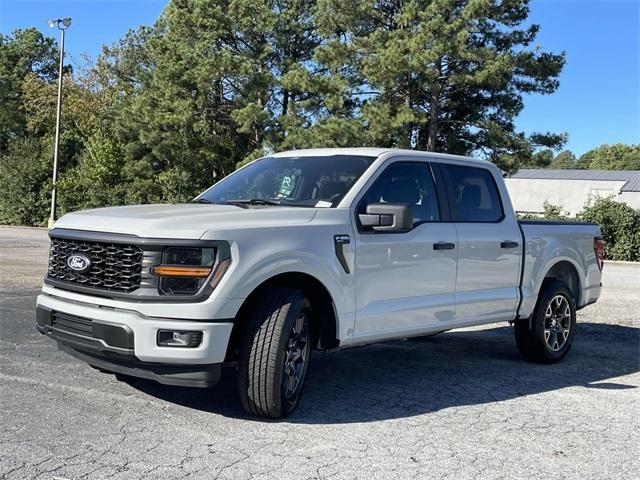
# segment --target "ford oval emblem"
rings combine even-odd
[[[89,270],[91,266],[91,259],[84,255],[76,254],[68,257],[67,262],[68,267],[73,270],[77,272],[81,273],[85,272]]]

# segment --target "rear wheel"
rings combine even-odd
[[[573,341],[576,325],[576,307],[572,292],[562,281],[549,281],[544,284],[537,303],[531,318],[517,321],[515,325],[515,335],[517,345],[522,355],[529,361],[541,363],[554,363],[560,361],[568,352]]]
[[[238,391],[243,408],[248,412],[262,417],[279,418],[287,415],[295,409],[300,399],[307,373],[311,351],[311,304],[302,291],[283,287],[273,287],[264,292],[252,314],[240,351],[238,378]]]

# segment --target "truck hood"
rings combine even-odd
[[[55,228],[60,228],[136,235],[140,237],[157,238],[200,239],[208,230],[220,230],[244,228],[258,228],[282,225],[303,224],[311,221],[317,212],[315,208],[278,207],[242,208],[230,205],[198,204],[155,204],[104,208],[81,211],[65,215],[55,223]]]

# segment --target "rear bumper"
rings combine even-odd
[[[601,294],[602,288],[601,282],[600,284],[590,287],[583,289],[581,297],[581,305],[578,306],[578,309],[581,309],[587,306],[595,303],[599,298]]]
[[[60,349],[82,360],[95,367],[114,372],[153,380],[170,385],[205,387],[215,384],[219,379],[233,325],[231,321],[210,322],[146,317],[132,310],[119,310],[67,301],[58,297],[39,295],[36,309],[37,330],[58,342]],[[181,331],[189,330],[202,332],[202,340],[199,346],[192,348],[157,346],[157,336],[160,329]]]

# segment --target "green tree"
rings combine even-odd
[[[604,144],[589,151],[582,155],[578,161],[579,168],[588,169],[613,170],[640,170],[640,144],[634,144],[630,145],[620,143],[616,144]]]
[[[558,76],[564,64],[564,55],[545,52],[531,46],[539,30],[539,25],[525,25],[529,11],[528,0],[497,1],[433,0],[318,0],[317,24],[324,41],[316,57],[340,78],[332,83],[343,84],[369,137],[367,143],[466,154],[476,153],[488,157],[507,170],[515,170],[520,162],[531,158],[534,145],[556,147],[564,143],[564,136],[546,133],[529,135],[516,131],[514,120],[523,107],[523,94],[550,94],[558,88]]]
[[[48,216],[51,184],[50,176],[52,144],[48,144],[36,138],[20,138],[11,142],[7,151],[4,155],[0,155],[0,224],[31,225],[44,225]]]
[[[106,49],[98,64],[104,78],[122,91],[122,99],[114,110],[114,130],[124,148],[127,164],[137,164],[152,181],[159,185],[162,198],[176,198],[177,189],[181,189],[183,199],[193,195],[230,172],[240,163],[274,150],[318,119],[320,93],[315,93],[312,54],[319,41],[315,35],[311,12],[315,2],[310,0],[264,1],[174,0],[167,7],[154,27],[130,32],[118,45]]]
[[[525,134],[516,130],[513,121],[522,109],[524,94],[551,94],[556,88],[565,57],[532,47],[539,27],[526,24],[529,0],[171,0],[155,24],[129,31],[118,43],[104,48],[98,60],[66,75],[61,144],[59,198],[60,212],[106,205],[186,200],[233,170],[237,165],[276,150],[324,146],[372,145],[424,149],[485,156],[509,172],[523,165],[546,167],[553,161],[553,150],[564,142],[563,134]],[[46,217],[46,200],[49,190],[51,148],[55,118],[57,46],[33,29],[0,37],[0,172],[5,201],[0,201],[0,220],[40,224]],[[10,192],[32,199],[35,208],[24,208],[7,200]],[[21,148],[31,164],[18,165]]]
[[[15,30],[11,36],[0,35],[0,132],[0,223],[23,224],[42,224],[46,219],[49,206],[50,181],[53,151],[53,135],[58,57],[59,53],[55,41],[45,37],[35,29]],[[64,136],[60,146],[62,169],[66,160],[76,152],[78,145],[68,136]],[[68,67],[64,67],[67,74],[72,70]],[[71,123],[68,118],[65,123]]]
[[[26,122],[25,113],[21,110],[22,94],[22,84],[27,76],[34,75],[45,81],[51,81],[57,78],[57,61],[58,51],[55,41],[50,38],[46,38],[37,30],[32,28],[24,30],[19,29],[14,31],[12,35],[4,35],[0,33],[0,106],[0,154],[6,151],[10,140],[25,136]]]
[[[550,166],[554,159],[554,155],[553,150],[549,149],[543,149],[533,154],[530,160],[526,164],[527,167],[545,168]]]
[[[557,155],[549,165],[550,168],[559,169],[571,169],[576,168],[577,159],[574,153],[568,150],[564,150]]]

